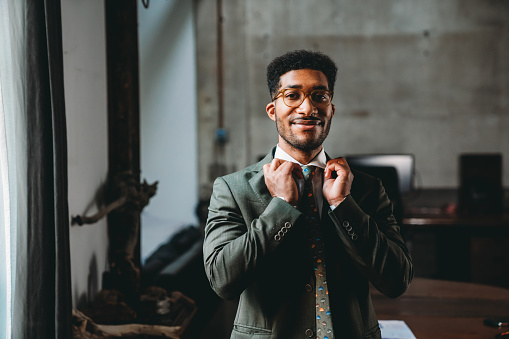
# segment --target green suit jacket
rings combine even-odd
[[[314,273],[308,252],[304,218],[300,211],[281,199],[271,197],[265,184],[262,166],[273,159],[274,150],[260,162],[240,171],[216,179],[210,204],[207,224],[205,229],[204,258],[206,273],[212,287],[219,296],[225,299],[240,298],[231,338],[282,338],[287,339],[315,337],[315,290]],[[369,282],[388,297],[396,297],[405,292],[413,277],[413,266],[392,212],[392,206],[380,181],[361,172],[353,171],[354,178],[350,195],[333,212],[324,198],[321,220],[321,226],[325,241],[328,286],[333,325],[337,338],[380,338],[380,331],[369,292]]]

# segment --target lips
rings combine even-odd
[[[292,124],[296,125],[300,125],[303,127],[312,128],[315,126],[321,125],[324,123],[319,119],[314,118],[308,119],[299,118],[291,121]]]

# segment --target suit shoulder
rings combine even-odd
[[[261,171],[263,170],[263,165],[266,164],[262,161],[259,162],[238,171],[224,175],[219,178],[223,179],[226,183],[233,182],[245,181],[250,179]]]

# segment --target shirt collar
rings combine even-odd
[[[325,169],[326,165],[326,157],[325,152],[323,146],[321,151],[307,164],[303,164],[299,162],[296,160],[277,145],[276,150],[274,157],[275,158],[299,164],[301,166],[308,165],[315,166],[320,168]]]

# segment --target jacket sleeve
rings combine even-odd
[[[255,279],[259,270],[274,254],[279,246],[286,241],[287,235],[293,231],[293,226],[301,214],[298,210],[279,198],[273,198],[264,209],[259,208],[263,212],[255,216],[257,208],[249,208],[250,202],[243,200],[239,203],[232,192],[231,188],[223,178],[218,178],[215,182],[211,198],[203,248],[205,269],[208,278],[212,288],[219,296],[225,299],[233,299],[240,295]]]
[[[413,266],[409,252],[405,245],[392,210],[392,205],[380,181],[378,179],[371,191],[358,198],[359,203],[351,196],[347,197],[339,206],[329,213],[335,226],[336,231],[348,254],[361,273],[381,292],[387,296],[395,298],[404,293],[409,286],[413,278]]]

